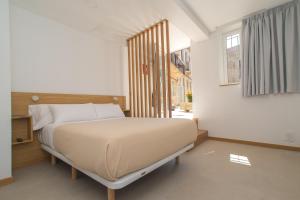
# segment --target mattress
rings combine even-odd
[[[47,125],[42,129],[38,131],[38,139],[40,143],[45,145],[53,149],[54,149],[53,140],[53,131],[56,126],[58,126],[58,124],[51,124]]]
[[[197,127],[193,121],[182,119],[125,118],[115,119],[96,121],[63,124],[52,127],[52,143],[56,151],[60,153],[70,160],[78,167],[96,174],[101,177],[111,181],[115,181],[124,176],[148,166],[171,155],[179,150],[192,143],[196,140]]]

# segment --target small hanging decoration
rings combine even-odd
[[[148,65],[144,64],[142,64],[143,72],[144,75],[148,75],[149,73],[149,69]]]

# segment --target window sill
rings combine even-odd
[[[221,84],[218,86],[224,87],[225,86],[229,86],[240,85],[240,82],[236,83],[231,83],[225,84]]]

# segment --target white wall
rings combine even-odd
[[[234,86],[219,86],[219,81],[218,62],[220,54],[219,47],[219,43],[220,37],[215,33],[208,41],[197,43],[193,43],[191,49],[192,72],[193,86],[194,114],[200,118],[200,128],[207,129],[210,136],[270,143],[294,146],[300,146],[300,126],[299,122],[300,116],[300,94],[269,96],[265,96],[246,98],[241,96],[241,90],[240,85]]]
[[[0,45],[0,97],[1,101],[0,108],[0,180],[6,178],[11,177],[11,115],[10,106],[11,108],[10,101],[11,80],[10,69],[10,38],[9,33],[10,35],[9,26],[9,7],[8,0],[1,0],[0,3]]]
[[[121,55],[122,51],[119,44],[106,41],[94,37],[87,33],[77,31],[64,25],[43,17],[34,14],[21,8],[11,5],[11,9],[12,71],[12,90],[26,92],[45,92],[95,94],[122,95],[122,78]]]
[[[174,25],[171,23],[169,23],[169,27],[170,31],[169,33],[170,43],[170,52],[173,52],[187,48],[191,46],[191,40],[184,32],[179,29]]]

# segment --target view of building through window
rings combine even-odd
[[[227,35],[226,42],[227,46],[226,48],[227,68],[227,72],[228,84],[239,83],[240,81],[240,34],[233,34],[228,36]]]
[[[172,114],[173,118],[193,118],[192,111],[192,83],[191,74],[190,51],[190,47],[182,50],[171,53],[171,85],[172,93],[171,91],[172,97]]]

